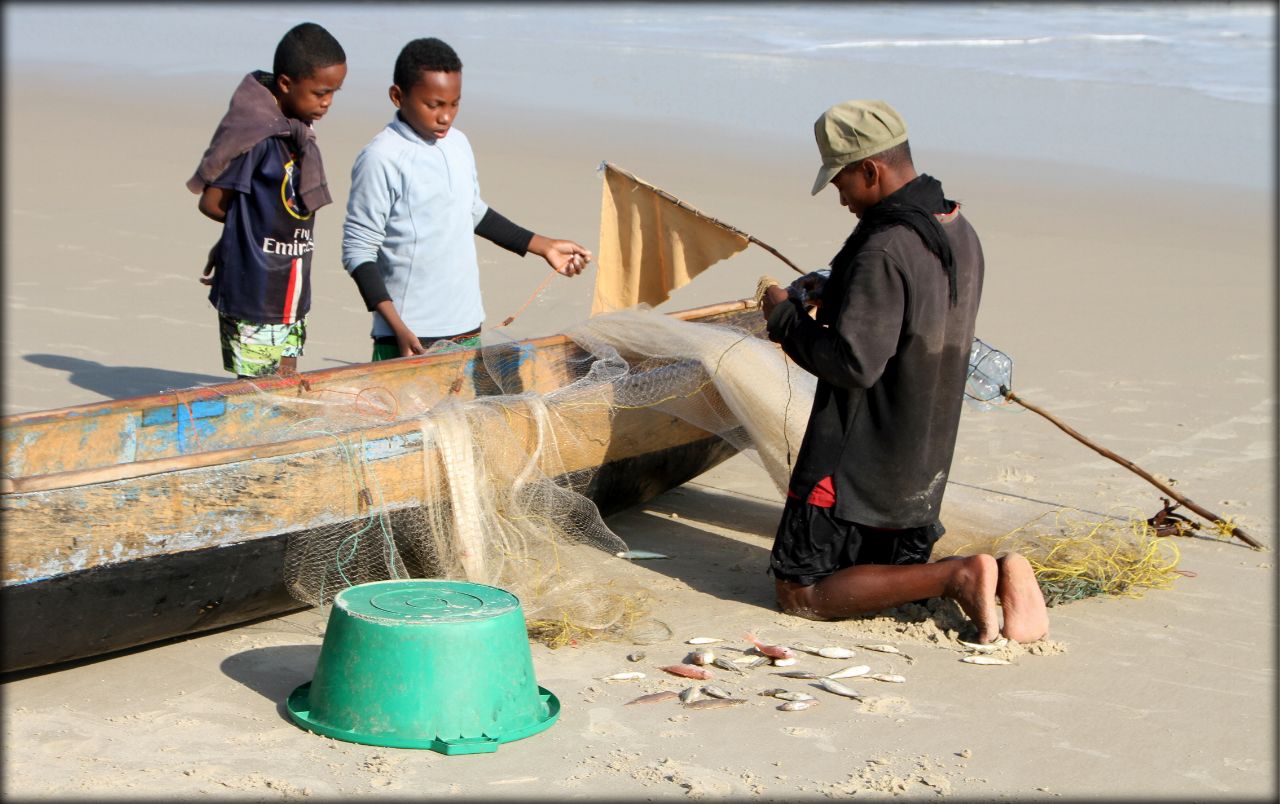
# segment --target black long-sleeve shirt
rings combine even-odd
[[[881,529],[917,527],[937,520],[956,440],[969,355],[984,276],[984,262],[979,238],[957,207],[939,218],[956,259],[958,303],[950,304],[948,278],[939,261],[913,230],[899,225],[875,233],[845,264],[834,265],[815,321],[797,301],[780,303],[767,321],[769,334],[797,364],[818,378],[813,407],[791,480],[791,490],[804,499],[821,478],[832,475],[836,495],[835,516]]]

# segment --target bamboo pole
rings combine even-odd
[[[665,191],[643,180],[610,162],[601,162],[601,167],[616,171],[650,190],[660,197],[693,214],[711,223],[741,236],[772,254],[801,275],[808,273],[797,266],[774,248],[752,235],[704,213]]]
[[[1221,517],[1200,506],[1191,500],[1179,494],[1134,463],[1111,451],[1094,443],[1075,430],[1044,410],[1022,399],[1006,387],[1001,386],[1001,392],[1005,398],[1043,417],[1066,433],[1098,453],[1118,463],[1143,478],[1169,496],[1208,521],[1237,537],[1255,549],[1260,550],[1266,549],[1261,543],[1251,537],[1240,526],[1228,523]]]

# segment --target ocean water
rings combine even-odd
[[[1272,177],[1276,17],[1272,3],[1028,4],[943,3],[782,5],[717,3],[535,4],[119,4],[84,5],[8,3],[5,7],[5,62],[73,76],[79,70],[176,77],[200,74],[238,76],[250,68],[265,67],[282,32],[303,19],[322,23],[345,45],[351,66],[343,103],[355,95],[383,104],[395,54],[408,38],[437,35],[455,46],[467,67],[467,98],[539,109],[554,117],[585,110],[641,121],[655,117],[760,134],[785,147],[811,147],[811,122],[828,105],[853,97],[886,97],[905,114],[915,143],[952,150],[1095,164],[1138,173],[1260,185]],[[1211,146],[1217,164],[1195,166]]]

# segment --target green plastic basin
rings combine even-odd
[[[496,587],[458,581],[412,579],[374,582],[348,588],[335,597],[313,679],[294,690],[286,705],[293,720],[308,730],[340,740],[389,747],[431,749],[447,755],[494,752],[500,744],[530,736],[549,728],[559,716],[559,700],[536,684],[523,614],[516,596]]]

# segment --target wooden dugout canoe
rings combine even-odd
[[[4,475],[0,492],[5,567],[0,594],[3,640],[0,673],[89,657],[303,608],[285,589],[282,564],[289,534],[366,517],[370,495],[353,491],[349,467],[333,453],[357,449],[369,487],[375,485],[389,509],[420,504],[423,491],[423,432],[417,420],[396,420],[390,407],[401,388],[431,386],[443,397],[463,400],[497,390],[475,349],[301,373],[297,378],[233,383],[4,417]],[[586,405],[559,419],[557,438],[578,445],[564,455],[557,481],[585,493],[606,516],[683,483],[731,456],[735,449],[720,438],[656,409]],[[365,410],[385,409],[387,421],[341,435],[288,436],[287,422],[263,420],[281,415],[265,396],[330,401],[341,394]],[[502,388],[541,391],[564,386],[571,358],[583,352],[563,334],[512,343]],[[753,327],[760,322],[754,303],[744,300],[670,314],[679,319]]]

